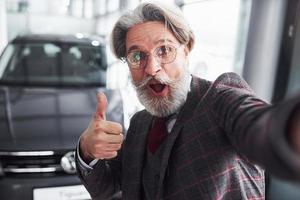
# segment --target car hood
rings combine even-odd
[[[73,88],[63,89],[59,88],[5,87],[0,87],[0,151],[29,151],[58,150],[75,149],[81,134],[87,126],[95,110],[97,102],[96,94],[99,88]],[[105,92],[108,99],[107,119],[123,123],[123,107],[120,91],[99,89]]]

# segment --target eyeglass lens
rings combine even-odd
[[[174,46],[170,45],[163,45],[158,47],[157,47],[154,52],[153,55],[157,61],[163,64],[173,62],[176,57],[176,49]],[[130,52],[127,57],[127,61],[128,61],[130,66],[136,68],[143,68],[147,65],[148,57],[151,55],[147,53],[142,51],[133,51],[135,52]]]

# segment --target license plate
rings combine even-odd
[[[84,187],[83,185],[77,185],[75,186],[68,186],[43,188],[39,188],[33,189],[33,200],[84,200],[91,199],[90,195]]]

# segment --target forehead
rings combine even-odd
[[[129,29],[126,35],[126,51],[133,46],[135,46],[141,48],[146,48],[154,46],[161,41],[165,40],[166,38],[169,42],[178,43],[177,39],[175,37],[172,33],[171,31],[166,28],[165,27],[164,23],[156,21],[152,21],[154,22],[147,22],[135,25]]]

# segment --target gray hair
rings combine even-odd
[[[141,3],[138,7],[131,11],[127,12],[119,18],[114,27],[112,31],[111,38],[111,48],[113,52],[117,58],[122,59],[126,57],[126,35],[129,29],[135,25],[146,22],[151,21],[162,21],[180,43],[187,45],[190,52],[194,45],[194,35],[188,23],[184,17],[182,11],[177,7],[172,7],[160,4],[155,3]]]

